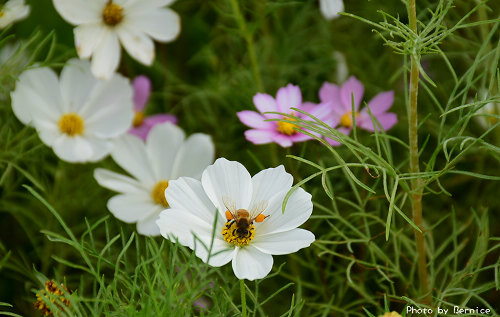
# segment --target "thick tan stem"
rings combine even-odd
[[[422,193],[423,191],[421,178],[416,178],[411,181],[412,195],[412,206],[413,220],[416,225],[422,232],[415,231],[415,235],[418,258],[418,273],[420,284],[421,293],[423,296],[423,302],[430,305],[430,297],[427,268],[427,262],[425,248],[422,208]],[[409,105],[410,107],[409,122],[410,167],[410,173],[419,173],[418,138],[418,114],[417,107],[418,95],[419,73],[418,66],[419,60],[419,55],[411,55],[411,62]],[[410,27],[415,34],[418,32],[417,27],[415,0],[409,0],[409,21]]]

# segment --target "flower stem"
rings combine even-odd
[[[243,279],[241,279],[240,282],[241,301],[242,307],[242,317],[246,317],[247,316],[246,307],[246,297],[245,288],[245,284]]]
[[[415,231],[416,246],[418,257],[418,273],[421,292],[424,297],[423,302],[430,305],[430,297],[428,279],[427,264],[425,248],[422,209],[422,192],[423,194],[422,178],[418,177],[411,180],[412,200],[412,208],[413,220],[415,224],[422,232]],[[418,118],[417,103],[419,79],[419,75],[418,64],[420,56],[414,52],[411,57],[409,108],[409,132],[410,154],[410,173],[419,173],[418,127]],[[418,31],[417,26],[416,9],[415,0],[409,0],[409,22],[411,30],[417,35]]]
[[[247,28],[246,22],[241,12],[239,7],[238,0],[230,0],[230,2],[234,12],[236,21],[241,32],[246,42],[249,56],[251,64],[254,77],[258,91],[263,92],[263,87],[260,75],[259,67],[257,62],[252,35]]]

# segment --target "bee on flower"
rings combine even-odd
[[[292,253],[309,246],[315,239],[314,234],[307,230],[296,228],[309,219],[313,208],[310,194],[299,188],[291,195],[283,214],[282,207],[285,196],[292,186],[293,178],[287,173],[282,165],[264,170],[251,177],[245,167],[238,162],[219,158],[214,164],[206,168],[200,181],[185,176],[172,182],[165,192],[171,208],[162,212],[157,222],[162,236],[173,242],[178,242],[194,250],[196,255],[202,260],[212,266],[218,267],[231,262],[234,273],[238,279],[254,280],[263,278],[271,271],[273,263],[273,255],[282,255]]]

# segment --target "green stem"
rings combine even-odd
[[[242,307],[242,317],[246,317],[247,316],[246,307],[246,297],[245,288],[245,284],[243,279],[241,279],[240,282],[241,301]]]
[[[415,235],[418,258],[418,273],[420,284],[421,292],[424,297],[423,302],[430,305],[430,297],[425,247],[422,210],[422,197],[423,189],[422,185],[423,181],[420,177],[411,180],[412,202],[412,208],[413,220],[415,224],[422,232],[414,231]],[[417,104],[419,77],[418,63],[420,56],[416,54],[411,56],[409,108],[409,132],[410,154],[410,173],[419,173],[418,126],[418,117]],[[417,24],[415,0],[409,0],[409,22],[411,30],[416,34],[418,33]]]
[[[238,0],[230,0],[233,10],[235,14],[235,18],[239,28],[246,42],[249,56],[251,64],[254,77],[258,91],[263,92],[263,87],[260,75],[259,67],[257,62],[252,35],[248,31],[245,19],[241,13],[238,2]]]

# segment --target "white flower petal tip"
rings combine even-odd
[[[320,10],[322,14],[327,20],[331,20],[340,17],[339,12],[343,12],[344,10],[344,5],[343,0],[320,0]]]
[[[49,68],[41,68],[28,70],[21,74],[15,89],[11,94],[13,111],[20,121],[35,127],[43,143],[51,147],[56,155],[66,161],[75,163],[94,162],[100,160],[110,153],[112,140],[128,130],[133,117],[132,88],[129,82],[120,75],[115,75],[107,82],[97,80],[90,72],[90,66],[88,62],[73,59],[69,61],[62,71],[60,78]]]
[[[181,128],[170,123],[162,123],[154,126],[145,142],[134,135],[128,134],[124,135],[115,141],[111,154],[115,162],[132,176],[127,176],[103,169],[95,169],[94,176],[98,184],[121,194],[112,197],[108,202],[108,208],[115,217],[127,223],[137,223],[137,230],[140,235],[155,236],[163,234],[157,224],[160,220],[159,216],[162,211],[170,211],[170,207],[174,207],[183,201],[179,201],[184,193],[175,193],[174,198],[166,195],[173,183],[180,182],[190,183],[199,181],[190,177],[200,177],[202,172],[213,160],[214,146],[207,135],[195,134],[187,138]],[[201,137],[206,143],[202,146],[191,141],[193,137]],[[201,201],[190,201],[191,204],[197,204],[202,207],[208,203]],[[184,177],[176,181],[180,176]]]
[[[310,217],[313,207],[310,194],[299,188],[290,197],[283,215],[282,206],[286,194],[291,188],[293,181],[292,176],[286,172],[282,165],[264,170],[251,177],[245,167],[239,163],[220,158],[203,172],[201,181],[189,178],[182,178],[171,182],[165,193],[172,209],[162,212],[157,222],[162,236],[174,242],[178,242],[194,250],[196,255],[202,260],[212,266],[220,266],[232,261],[232,268],[237,278],[250,280],[261,279],[268,275],[272,268],[273,260],[272,255],[282,255],[292,253],[311,245],[315,238],[313,233],[306,230],[297,228]],[[212,251],[210,255],[206,246],[212,246]]]
[[[76,26],[74,31],[76,48],[79,57],[83,59],[92,58],[92,73],[99,79],[109,79],[119,66],[121,55],[120,43],[132,58],[147,66],[152,65],[155,57],[154,40],[165,42],[173,41],[180,34],[180,18],[177,13],[165,6],[171,3],[170,1],[145,0],[141,1],[91,1],[69,0],[53,0],[55,8],[65,20]]]
[[[0,29],[5,28],[15,22],[21,20],[25,18],[29,15],[30,11],[30,5],[25,5],[24,0],[11,0],[0,6]]]

